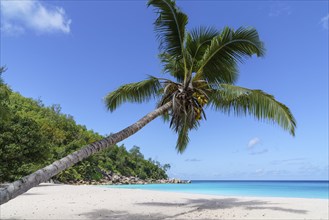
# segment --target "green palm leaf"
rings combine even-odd
[[[296,122],[293,116],[288,107],[281,103],[275,100],[273,96],[266,93],[260,90],[253,90],[231,85],[227,84],[220,84],[219,89],[213,91],[210,95],[210,104],[217,110],[221,110],[226,113],[234,112],[236,116],[251,114],[259,120],[267,120],[275,122],[279,125],[284,129],[289,131],[291,135],[295,135]]]
[[[191,61],[189,66],[190,72],[197,72],[196,68],[192,68],[194,67],[194,62],[199,61],[203,56],[206,50],[210,45],[212,41],[213,38],[219,35],[219,31],[216,29],[212,27],[208,27],[200,26],[202,27],[195,28],[191,30],[191,31],[187,33],[186,45],[186,49],[191,56],[192,57],[192,61]]]
[[[219,82],[220,83],[234,83],[237,77],[238,70],[237,69],[237,61],[242,62],[245,57],[250,57],[255,54],[258,56],[263,56],[264,52],[263,44],[260,40],[257,31],[253,28],[240,28],[235,31],[227,27],[223,29],[220,35],[219,35],[212,40],[210,45],[203,55],[203,57],[198,64],[198,70],[197,68],[195,79],[204,79],[211,83]]]
[[[182,59],[178,59],[172,56],[167,53],[161,53],[159,56],[160,60],[163,65],[163,72],[166,73],[170,74],[171,76],[175,77],[178,82],[183,82],[183,81],[185,77],[184,63]]]
[[[189,125],[188,127],[187,123],[184,123],[177,133],[178,133],[178,137],[176,145],[176,149],[179,153],[183,153],[185,150],[189,142],[189,138],[188,134],[189,130]]]
[[[157,37],[160,41],[160,50],[172,56],[183,56],[183,51],[184,45],[183,47],[185,36],[185,27],[188,22],[188,18],[187,15],[180,11],[180,10],[176,5],[175,1],[171,0],[149,0],[148,6],[152,5],[154,7],[158,10],[158,17],[154,23],[155,27],[155,31],[157,35]]]
[[[134,102],[141,103],[150,99],[157,96],[158,92],[161,87],[161,85],[158,79],[154,77],[151,77],[147,80],[145,80],[140,82],[127,84],[119,87],[118,89],[108,94],[105,98],[105,102],[108,109],[112,112],[120,105],[125,102]]]

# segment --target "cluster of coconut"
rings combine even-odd
[[[194,108],[195,116],[196,120],[201,120],[202,118],[202,116],[201,115],[203,110],[202,110],[204,105],[208,103],[208,100],[206,96],[202,94],[196,93],[197,92],[193,93],[193,97],[197,100],[200,106],[194,106]]]

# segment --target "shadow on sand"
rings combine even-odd
[[[144,214],[134,213],[130,213],[126,211],[113,211],[106,209],[98,209],[91,212],[81,214],[78,216],[82,216],[87,219],[92,219],[99,220],[103,219],[126,220],[153,220],[158,220],[162,219],[171,218],[171,216],[164,215],[160,213]]]
[[[148,207],[184,207],[191,210],[187,211],[184,211],[174,215],[166,215],[159,213],[151,213],[147,215],[140,214],[136,213],[131,213],[127,211],[113,211],[105,209],[100,209],[89,212],[80,215],[88,219],[98,219],[96,220],[105,219],[167,219],[179,219],[179,217],[186,214],[195,213],[201,212],[205,210],[216,210],[220,211],[225,209],[236,208],[242,208],[246,210],[270,210],[300,214],[307,214],[307,210],[282,208],[278,203],[270,203],[266,201],[257,200],[243,201],[233,198],[227,198],[223,199],[187,199],[185,203],[166,203],[158,202],[136,203],[137,206],[140,206],[141,210],[147,210]]]

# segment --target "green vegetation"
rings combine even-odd
[[[23,177],[75,151],[88,144],[104,138],[104,137],[92,131],[87,130],[85,126],[77,125],[72,116],[63,114],[59,105],[53,105],[49,107],[45,107],[40,100],[35,100],[24,97],[17,93],[11,91],[5,84],[1,84],[1,90],[6,91],[6,100],[3,95],[0,99],[5,101],[7,120],[1,120],[0,127],[0,182],[13,181]],[[102,178],[104,172],[113,172],[127,176],[137,176],[142,179],[146,179],[150,178],[155,179],[167,178],[166,171],[170,165],[162,166],[157,162],[150,159],[146,160],[140,151],[140,147],[135,146],[128,152],[124,146],[118,146],[114,146],[99,153],[58,174],[53,178],[63,182],[74,180],[98,180]]]
[[[0,67],[0,122],[3,121],[7,120],[9,115],[8,103],[9,97],[9,91],[8,87],[4,84],[2,77],[2,73],[5,72],[6,68],[4,67]]]

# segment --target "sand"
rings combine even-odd
[[[325,199],[310,199],[288,198],[264,197],[234,197],[179,193],[154,191],[135,189],[117,189],[105,188],[97,186],[88,186],[82,185],[78,186],[54,184],[43,184],[30,190],[26,193],[0,206],[0,219],[113,219],[328,219],[328,206],[329,200]]]

